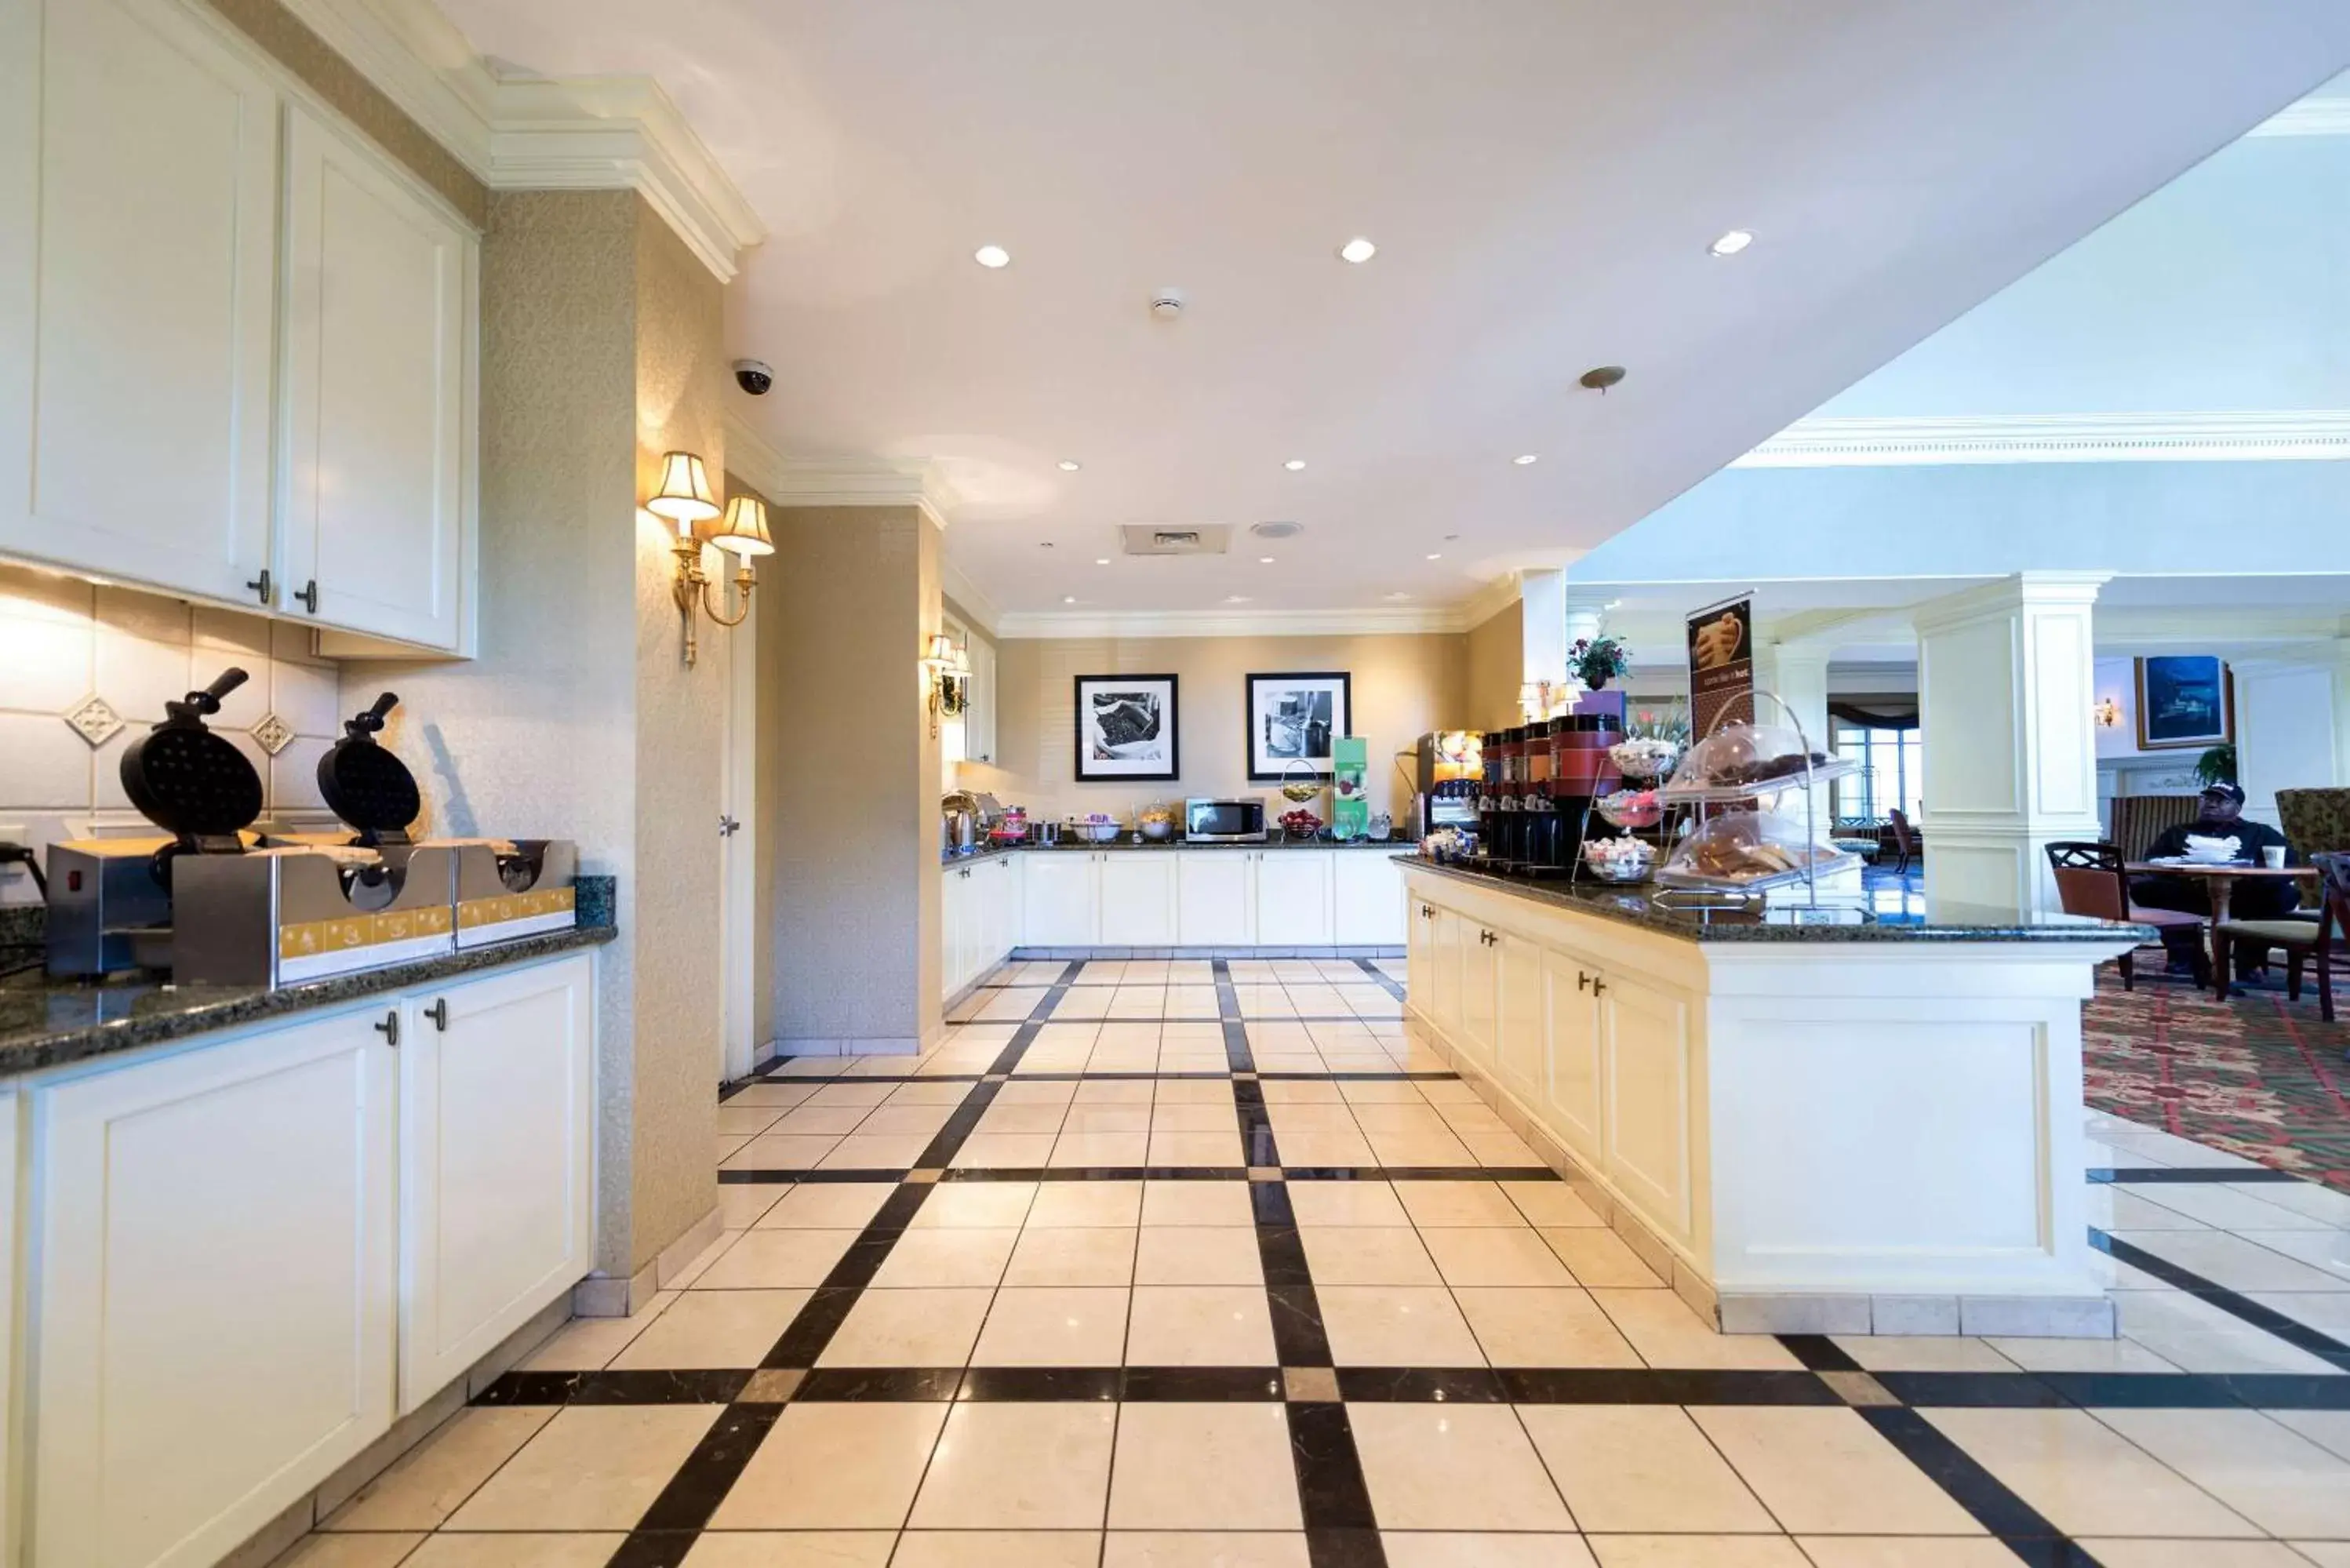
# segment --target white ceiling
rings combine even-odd
[[[1108,0],[442,0],[475,46],[510,68],[553,74],[650,72],[666,86],[772,231],[729,293],[732,347],[775,366],[775,392],[735,410],[786,454],[934,461],[960,498],[948,544],[953,562],[1003,610],[1102,612],[1330,609],[1452,602],[1505,566],[1559,563],[1635,521],[2350,63],[2350,8],[2334,0],[1205,0],[1180,7]],[[1242,524],[1274,518],[1306,524],[1304,540],[1219,561],[1095,561],[1121,523]],[[1631,379],[1605,400],[1574,388],[1583,369],[1626,364]],[[1760,236],[1738,259],[1710,258],[1706,242],[1733,225]],[[1152,320],[1148,297],[1174,286],[1191,302],[1180,322]],[[1359,268],[1333,254],[1358,233],[1381,247]],[[1008,246],[1014,265],[988,272],[970,259],[982,243]]]

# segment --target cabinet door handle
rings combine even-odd
[[[1606,984],[1603,978],[1595,976],[1592,982],[1592,992],[1595,998],[1603,993],[1606,989]]]
[[[432,1021],[438,1032],[445,1033],[448,1028],[448,1010],[445,998],[436,1000],[432,1007],[423,1010],[423,1015]]]
[[[265,607],[272,602],[274,588],[272,574],[269,569],[264,567],[256,580],[248,580],[245,585],[247,588],[255,592],[259,602]]]
[[[396,1009],[388,1012],[384,1020],[373,1025],[374,1030],[385,1036],[389,1046],[396,1049],[400,1043],[400,1015]]]
[[[309,580],[300,593],[291,596],[294,599],[302,604],[307,612],[315,615],[317,611],[319,597],[317,584],[315,578]]]
[[[1578,970],[1578,991],[1590,989],[1594,977],[1585,971]]]

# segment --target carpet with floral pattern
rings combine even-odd
[[[2163,978],[2158,954],[2141,954],[2137,989],[2126,992],[2112,964],[2099,968],[2097,995],[2084,1006],[2085,1099],[2092,1109],[2141,1123],[2279,1168],[2350,1190],[2350,1009],[2338,984],[2336,1023],[2322,1022],[2312,984],[2298,1002],[2288,1001],[2281,985],[2256,988],[2224,1003],[2182,981]]]

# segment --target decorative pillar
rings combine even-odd
[[[2244,815],[2273,827],[2282,826],[2275,798],[2278,789],[2334,786],[2343,782],[2342,701],[2344,668],[2338,644],[2324,645],[2296,657],[2261,657],[2230,660],[2239,781],[2246,794]]]
[[[2093,724],[2094,685],[2092,610],[2104,574],[2032,572],[1928,602],[1912,612],[1919,640],[1926,889],[1929,905],[1951,901],[2043,913],[2059,908],[2043,848],[2052,840],[2100,837]]]
[[[1567,630],[1566,573],[1559,569],[1538,569],[1521,572],[1522,682],[1562,683],[1566,673],[1566,651],[1573,639]]]
[[[2333,783],[2338,786],[2350,785],[2350,635],[2335,639],[2333,665],[2333,715],[2335,753],[2335,764]]]
[[[1770,644],[1757,659],[1756,680],[1758,689],[1768,691],[1786,703],[1814,751],[1829,751],[1829,718],[1827,710],[1829,650],[1825,647],[1784,642]],[[1757,717],[1763,722],[1779,722],[1786,717],[1765,703]]]

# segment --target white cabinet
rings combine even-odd
[[[589,1271],[592,1265],[594,1131],[592,965],[583,955],[417,993],[402,1008],[400,1050],[400,1411],[414,1410]]]
[[[1179,914],[1178,943],[1187,946],[1237,947],[1249,945],[1254,940],[1254,853],[1245,850],[1202,850],[1176,852]]]
[[[1461,915],[1448,907],[1437,905],[1432,923],[1430,1002],[1425,1002],[1440,1031],[1457,1036],[1461,1022],[1462,947],[1476,939],[1476,930]]]
[[[278,136],[277,98],[270,81],[179,0],[0,0],[0,551],[225,600],[254,602],[269,555]]]
[[[940,986],[941,1000],[951,999],[967,981],[969,940],[964,929],[971,919],[971,898],[966,893],[969,868],[951,865],[941,867],[940,961]]]
[[[1409,906],[1409,933],[1407,952],[1407,997],[1411,1004],[1432,1014],[1434,1008],[1434,950],[1437,910],[1431,903],[1415,899]]]
[[[1020,941],[1018,857],[1006,856],[942,868],[941,985],[942,997],[951,997],[997,966]]]
[[[1109,946],[1168,947],[1178,940],[1178,851],[1139,849],[1100,853],[1098,942]]]
[[[276,1029],[35,1092],[38,1278],[28,1367],[36,1411],[28,1561],[41,1568],[212,1564],[389,1428],[395,1397],[395,1054],[380,1026],[399,1012],[390,1005]]]
[[[1589,963],[1575,955],[1552,950],[1543,954],[1547,981],[1548,1051],[1544,1083],[1531,1103],[1572,1150],[1596,1164],[1601,1159],[1603,1072],[1597,996],[1590,989],[1595,976]]]
[[[997,653],[993,643],[967,634],[967,653],[971,666],[965,722],[965,755],[972,760],[993,765],[998,763],[998,716]]]
[[[1495,1072],[1511,1090],[1528,1101],[1538,1099],[1544,1074],[1544,1058],[1548,1044],[1544,951],[1539,945],[1505,929],[1499,931],[1492,949],[1496,968]]]
[[[1605,1172],[1651,1218],[1661,1222],[1675,1238],[1688,1238],[1693,1221],[1690,1172],[1691,1084],[1692,1069],[1689,1004],[1684,995],[1612,973],[1593,978],[1593,990],[1599,994],[1600,1036],[1605,1054]]]
[[[982,972],[1002,962],[1019,943],[1019,882],[1016,858],[1008,856],[986,862],[975,869],[973,880],[980,889],[981,928],[984,938],[980,966]]]
[[[1253,851],[1256,883],[1256,944],[1278,948],[1326,945],[1332,943],[1333,851],[1310,849]]]
[[[375,152],[296,106],[287,107],[280,524],[282,602],[338,628],[450,649],[459,642],[468,469],[466,355],[473,240],[459,223],[417,192]]]
[[[1092,945],[1097,943],[1101,851],[1045,850],[1024,855],[1022,942],[1026,946],[1062,947]]]
[[[1461,939],[1460,1030],[1461,1044],[1489,1071],[1492,1066],[1497,1035],[1497,935],[1490,927],[1466,922]]]
[[[1393,946],[1406,943],[1409,928],[1403,868],[1395,856],[1377,849],[1332,851],[1334,868],[1334,940],[1339,946]]]

